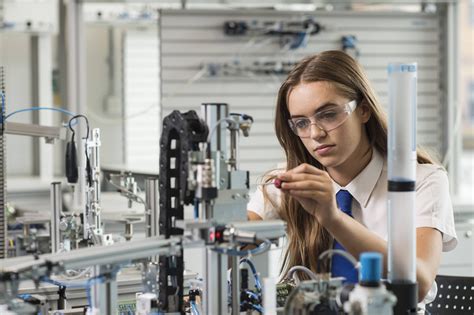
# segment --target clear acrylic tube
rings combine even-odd
[[[416,169],[416,115],[417,93],[417,63],[408,64],[394,63],[388,66],[389,100],[388,162],[388,247],[388,277],[390,281],[399,281],[416,282],[416,246],[415,223],[415,191]]]

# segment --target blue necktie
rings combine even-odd
[[[332,276],[335,277],[339,277],[341,276],[346,278],[346,282],[353,283],[358,283],[358,272],[351,263],[345,258],[340,255],[332,256],[331,268]],[[339,208],[346,214],[352,217],[351,205],[352,203],[352,195],[346,190],[340,190],[336,195],[336,200]],[[332,248],[337,249],[346,250],[336,239]]]

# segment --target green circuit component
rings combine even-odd
[[[276,296],[277,307],[284,307],[286,300],[288,296],[295,287],[295,284],[292,282],[287,282],[278,283],[276,286],[276,292],[277,298]]]

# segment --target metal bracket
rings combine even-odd
[[[38,137],[44,137],[48,143],[50,143],[57,139],[58,140],[66,140],[66,134],[67,130],[63,127],[57,127],[45,126],[33,124],[29,124],[10,122],[6,122],[1,126],[5,128],[4,129],[6,134],[18,135]]]

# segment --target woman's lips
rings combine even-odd
[[[318,155],[325,155],[329,153],[333,149],[334,145],[323,145],[316,148],[315,151]]]

